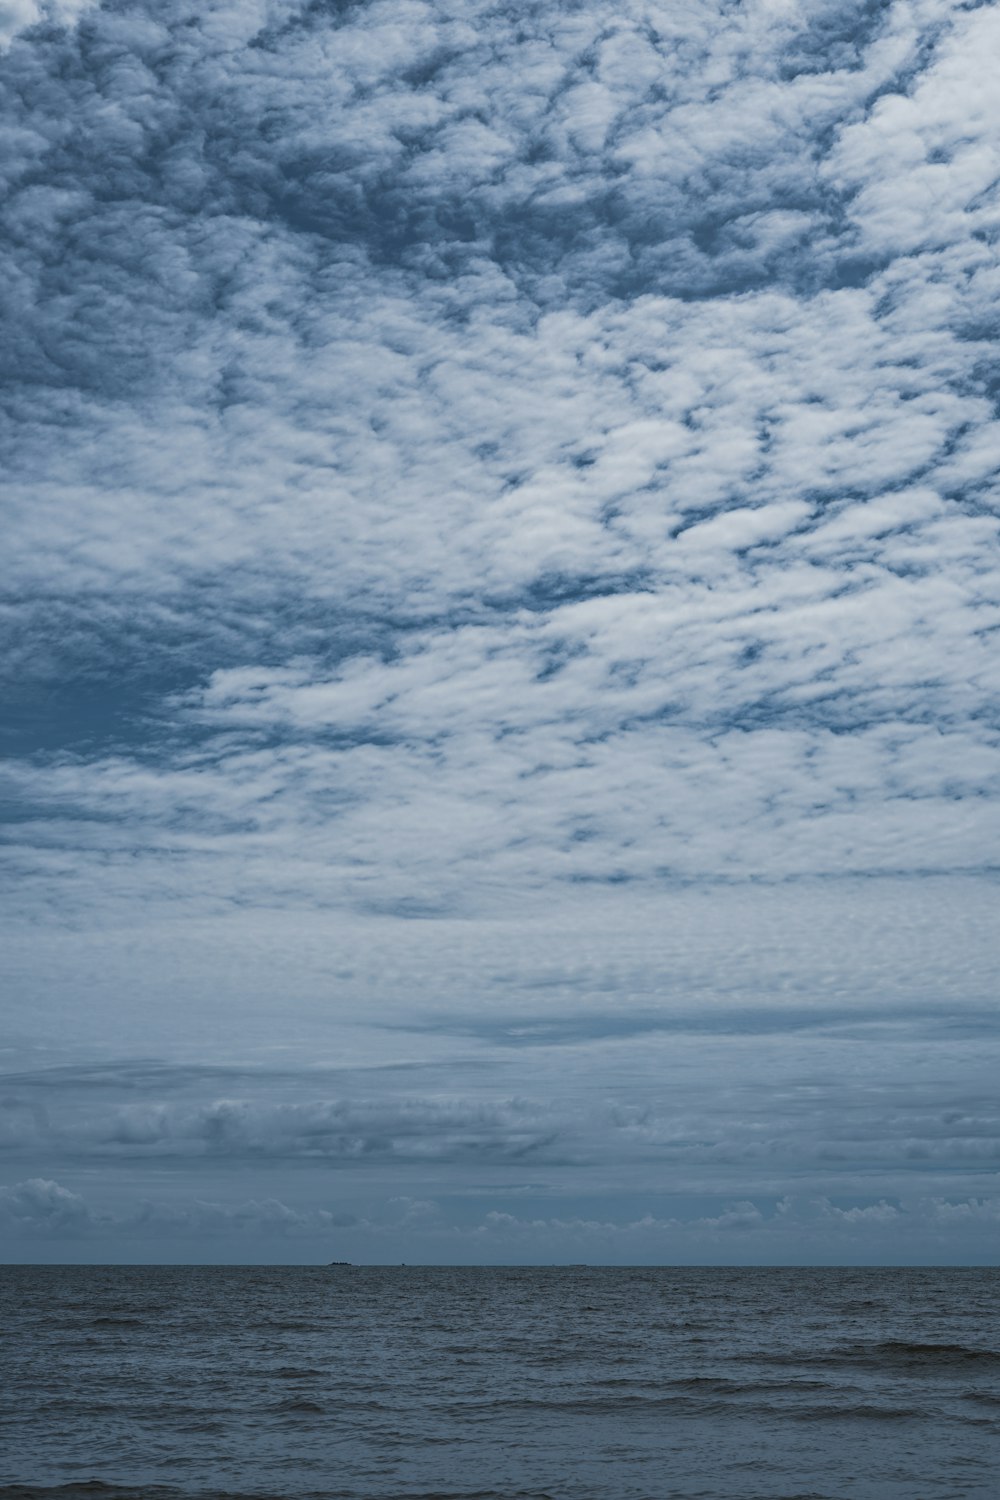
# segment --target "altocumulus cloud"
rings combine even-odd
[[[997,9],[945,0],[713,3],[496,6],[475,0],[160,4],[18,0],[0,9],[4,165],[5,471],[3,874],[14,1023],[0,1133],[31,1184],[87,1159],[132,1193],[137,1162],[182,1161],[193,1174],[256,1161],[263,1201],[285,1202],[267,1175],[289,1161],[321,1202],[320,1173],[364,1159],[392,1193],[449,1205],[441,1181],[472,1193],[534,1161],[549,1205],[524,1223],[712,1223],[747,1201],[774,1242],[808,1232],[772,1206],[797,1184],[874,1235],[879,1202],[987,1203],[998,1126],[985,1079],[995,1062],[993,910],[1000,820],[997,336]],[[913,1219],[956,1255],[973,1210]],[[94,1080],[86,1068],[151,1056],[165,1071]],[[237,1089],[179,1067],[247,1067]],[[630,1205],[599,1207],[626,1182]]]

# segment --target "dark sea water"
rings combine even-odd
[[[447,1497],[451,1500],[564,1500],[739,1500],[743,1497],[931,1500],[1000,1495],[1000,1273],[989,1270],[74,1268],[6,1268],[2,1272],[3,1379],[0,1495],[125,1500],[129,1497]]]

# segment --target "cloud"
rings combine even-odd
[[[0,51],[8,46],[21,33],[42,23],[60,27],[72,26],[97,0],[3,0],[0,4]]]
[[[424,1064],[324,1071],[311,1068],[224,1070],[121,1065],[113,1070],[62,1069],[9,1076],[3,1081],[13,1128],[1,1147],[8,1163],[24,1171],[93,1173],[121,1194],[190,1181],[203,1198],[231,1193],[234,1176],[251,1174],[261,1197],[282,1196],[291,1177],[306,1198],[335,1188],[343,1211],[370,1218],[368,1196],[438,1201],[442,1194],[500,1197],[528,1178],[539,1201],[562,1200],[549,1214],[566,1218],[565,1203],[605,1204],[604,1213],[643,1218],[652,1193],[673,1203],[669,1216],[690,1218],[689,1204],[706,1194],[726,1205],[795,1193],[828,1203],[830,1220],[839,1222],[860,1196],[859,1224],[893,1218],[885,1204],[900,1196],[990,1195],[1000,1155],[1000,1118],[994,1101],[995,1033],[934,1025],[917,1039],[912,1013],[876,1020],[863,1013],[817,1016],[796,1028],[772,1009],[752,1027],[740,1011],[709,1026],[680,1016],[672,1027],[652,1016],[641,1026],[534,1035],[468,1037],[456,1055],[442,1026]]]
[[[93,1223],[91,1214],[83,1198],[54,1181],[40,1178],[32,1178],[9,1187],[0,1185],[0,1214],[12,1228],[23,1231],[59,1234],[81,1232]]]
[[[143,1202],[133,1214],[122,1217],[113,1225],[117,1231],[174,1235],[263,1237],[280,1236],[326,1235],[347,1229],[364,1228],[353,1216],[340,1214],[324,1208],[296,1210],[274,1197],[262,1200],[251,1199],[234,1205],[198,1200],[185,1204]]]
[[[678,1231],[695,1233],[753,1229],[764,1222],[764,1217],[756,1205],[747,1200],[725,1207],[719,1214],[688,1220],[669,1219],[661,1220],[650,1214],[626,1223],[579,1219],[524,1219],[508,1213],[489,1211],[474,1232],[481,1236],[532,1236],[567,1233],[580,1237],[640,1239],[674,1234]]]
[[[0,1188],[0,1218],[17,1236],[76,1237],[85,1232],[112,1241],[123,1233],[146,1235],[196,1233],[286,1235],[328,1232],[357,1225],[357,1219],[321,1208],[298,1211],[273,1198],[229,1204],[195,1200],[184,1204],[144,1201],[123,1213],[92,1209],[83,1197],[54,1181],[35,1178]]]
[[[933,1211],[936,1217],[947,1223],[958,1224],[965,1222],[983,1222],[987,1224],[994,1223],[1000,1218],[1000,1198],[970,1198],[956,1202],[945,1199],[936,1200],[933,1204]]]
[[[726,1202],[752,1201],[739,1169],[791,1171],[880,1173],[873,1201],[896,1202],[892,1173],[989,1170],[995,1120],[951,1056],[935,1076],[947,1102],[918,1087],[931,1041],[972,1028],[988,1061],[998,823],[997,358],[995,9],[929,0],[748,4],[521,6],[517,18],[475,0],[317,7],[292,0],[87,6],[22,2],[0,13],[6,200],[0,281],[7,338],[3,461],[10,491],[0,618],[6,691],[0,863],[17,1057],[263,1058],[434,1061],[434,1088],[347,1098],[319,1086],[296,1098],[226,1084],[85,1107],[72,1082],[39,1113],[15,1091],[0,1128],[33,1173],[57,1141],[93,1158],[404,1163],[498,1170],[525,1154],[550,1166],[672,1163],[690,1179],[724,1164]],[[829,1086],[828,1052],[787,1050],[819,1091],[772,1101],[746,1093],[738,1033],[797,1037],[809,1009],[846,1029],[868,1011],[864,1091]],[[644,1071],[645,1047],[673,1080],[676,1038],[697,1012],[703,1037],[722,1030],[732,1094],[705,1111],[688,1088],[675,1114]],[[566,1097],[565,1057],[591,1058],[586,1104]],[[603,1083],[595,1058],[627,1047],[628,1083]],[[756,1052],[761,1079],[794,1078]],[[919,1082],[894,1095],[904,1055]]]
[[[351,1161],[391,1158],[418,1160],[505,1160],[531,1156],[551,1143],[554,1133],[543,1106],[525,1101],[428,1100],[404,1099],[392,1100],[318,1100],[310,1103],[269,1105],[243,1099],[221,1099],[197,1108],[142,1104],[122,1107],[93,1125],[96,1148],[149,1149],[170,1155],[201,1154],[322,1158]]]
[[[203,1246],[207,1258],[273,1255],[278,1244],[288,1256],[309,1261],[346,1249],[362,1262],[394,1260],[403,1250],[415,1264],[444,1254],[464,1263],[530,1263],[537,1256],[584,1256],[598,1264],[683,1264],[689,1255],[724,1264],[825,1263],[848,1254],[863,1262],[893,1254],[897,1263],[934,1262],[934,1256],[987,1258],[998,1211],[995,1200],[977,1199],[833,1204],[827,1199],[787,1198],[763,1204],[745,1200],[720,1205],[716,1212],[673,1217],[646,1211],[633,1219],[565,1214],[533,1216],[491,1208],[477,1218],[457,1218],[435,1201],[396,1198],[377,1203],[364,1216],[312,1204],[292,1205],[276,1197],[243,1199],[171,1198],[138,1201],[111,1209],[93,1209],[77,1194],[51,1181],[36,1179],[0,1189],[0,1206],[15,1254],[36,1243],[58,1253],[60,1244],[73,1244],[85,1231],[87,1253],[110,1258],[160,1258],[193,1243]]]

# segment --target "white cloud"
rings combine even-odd
[[[53,23],[58,26],[70,26],[94,4],[96,0],[0,0],[0,50],[9,45],[22,32],[42,22]]]
[[[548,1018],[705,1004],[925,1005],[978,1016],[998,957],[992,929],[1000,779],[996,385],[995,10],[927,0],[871,6],[585,4],[523,7],[516,22],[479,1],[333,7],[221,3],[112,10],[8,5],[0,24],[20,37],[5,53],[8,215],[0,289],[10,334],[3,625],[12,704],[4,794],[16,812],[2,855],[19,1048],[38,1035],[137,1054],[177,1016],[203,1048],[305,1049],[323,1023],[377,1053],[380,1023],[446,1013],[451,1025],[548,1007]],[[302,1151],[312,1128],[300,1108],[246,1099],[215,1116],[218,1148]],[[121,1151],[206,1147],[204,1099],[186,1117],[156,1103],[117,1117]],[[377,1099],[344,1140],[387,1134],[386,1154],[460,1152],[444,1106],[395,1127]],[[909,1147],[980,1170],[978,1137],[899,1127],[875,1136],[888,1164]],[[487,1112],[466,1145],[494,1155],[548,1127]],[[2,1116],[17,1150],[48,1128],[20,1108]],[[555,1129],[589,1142],[591,1126],[558,1108]],[[808,1136],[811,1153],[838,1148],[825,1117]],[[645,1145],[671,1138],[654,1110]]]

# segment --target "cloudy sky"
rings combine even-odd
[[[970,0],[523,0],[0,0],[3,228],[2,959],[5,1021],[0,1084],[0,1235],[7,1260],[798,1262],[995,1260],[1000,1217],[999,873],[1000,855],[999,9]]]

